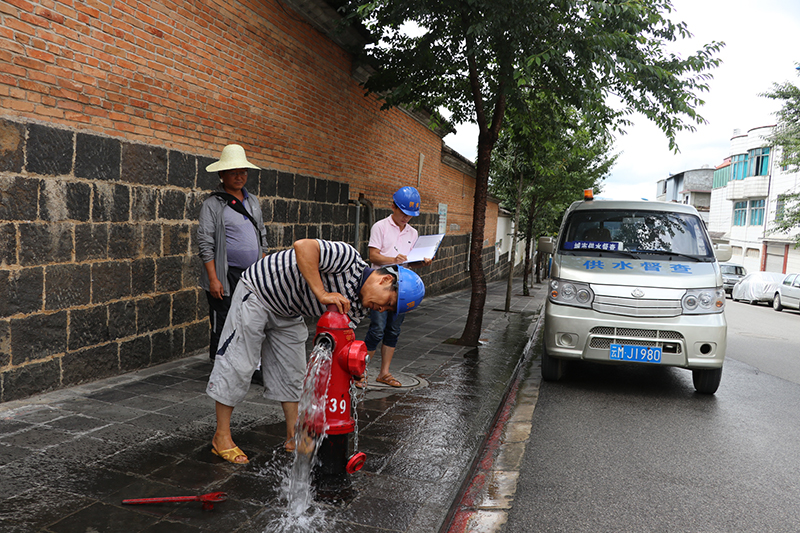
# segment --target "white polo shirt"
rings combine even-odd
[[[402,231],[390,216],[375,223],[372,228],[368,247],[378,249],[380,254],[389,257],[394,257],[400,254],[407,256],[414,246],[418,238],[418,231],[408,223]],[[381,266],[373,264],[373,269]]]

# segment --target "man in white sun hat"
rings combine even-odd
[[[260,169],[247,160],[244,148],[237,144],[229,144],[223,149],[219,160],[205,167],[207,172],[217,172],[221,181],[217,189],[203,202],[199,216],[198,241],[200,255],[204,265],[201,275],[200,284],[207,294],[211,330],[209,353],[211,360],[215,359],[221,332],[231,305],[231,297],[243,271],[258,260],[265,256],[267,248],[266,232],[258,199],[244,188],[248,178],[248,169]]]

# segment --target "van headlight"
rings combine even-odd
[[[579,307],[590,308],[593,300],[594,296],[589,284],[577,282],[560,280],[561,279],[551,279],[550,286],[549,298],[552,303]]]
[[[681,301],[683,314],[700,314],[719,313],[723,312],[725,304],[725,294],[723,288],[691,289],[686,291]]]

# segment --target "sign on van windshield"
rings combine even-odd
[[[597,250],[614,251],[623,250],[623,243],[621,242],[583,241],[576,241],[572,242],[564,242],[564,249],[569,250],[578,250],[582,249],[591,250]]]
[[[702,221],[696,216],[691,214],[654,211],[592,210],[580,210],[572,212],[565,226],[561,243],[561,250],[573,252],[626,252],[642,258],[650,258],[654,256],[680,256],[681,260],[692,259],[698,261],[714,261],[714,254]]]

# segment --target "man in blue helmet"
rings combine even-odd
[[[371,310],[381,311],[390,309],[405,312],[415,309],[424,295],[424,285],[416,274],[404,268],[371,269],[352,246],[345,243],[310,239],[295,241],[291,249],[266,256],[244,271],[232,298],[231,308],[221,334],[220,343],[206,392],[216,401],[216,429],[212,442],[212,452],[231,463],[242,464],[249,462],[247,456],[233,441],[230,426],[233,409],[246,397],[254,369],[261,362],[265,398],[281,402],[286,420],[287,438],[284,446],[287,451],[294,451],[294,434],[306,365],[305,349],[308,330],[302,317],[320,317],[331,303],[350,318],[353,328]]]
[[[413,248],[418,238],[418,232],[408,223],[412,218],[419,215],[421,203],[420,193],[414,187],[406,186],[397,190],[392,197],[391,215],[375,223],[372,228],[369,243],[369,258],[374,268],[389,265],[398,265],[406,263],[408,254]],[[381,342],[381,366],[376,381],[393,387],[401,387],[402,383],[390,373],[390,366],[397,344],[404,316],[399,306],[397,311],[391,310],[372,310],[370,314],[371,323],[364,341],[371,359]],[[431,262],[431,258],[425,258],[423,263],[428,266]],[[365,383],[363,379],[356,384],[360,387],[364,387]]]

